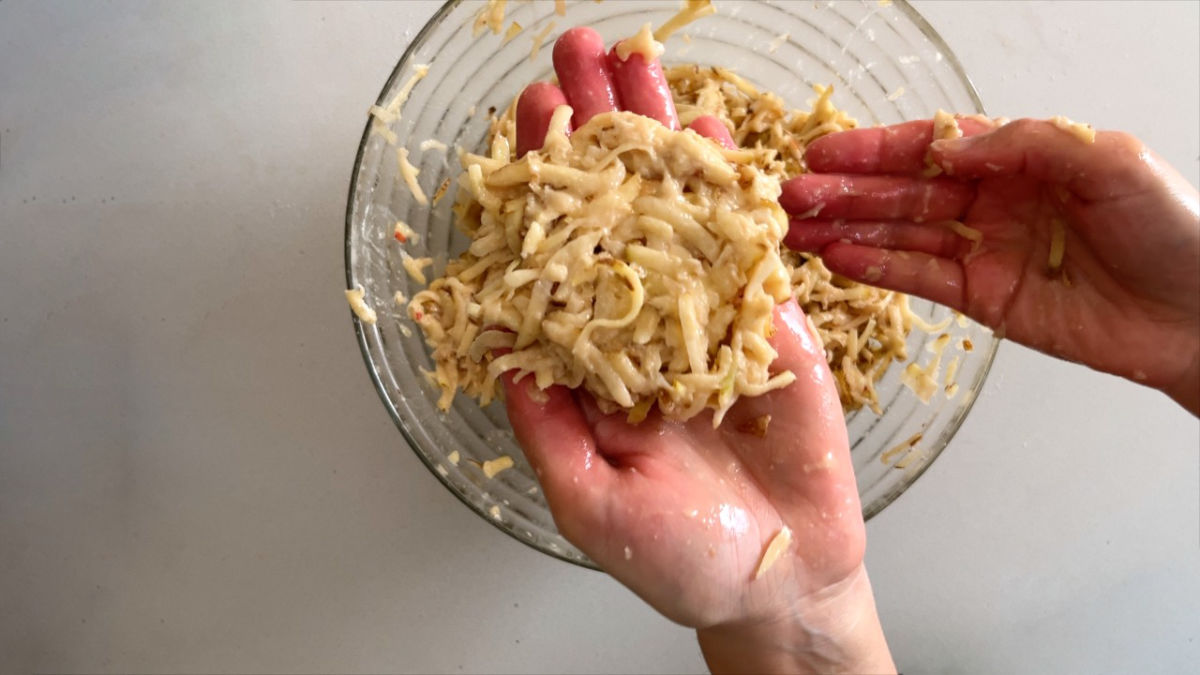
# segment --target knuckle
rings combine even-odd
[[[1028,118],[1022,118],[1011,122],[1003,127],[1011,134],[1023,136],[1027,135],[1032,136],[1041,134],[1048,128],[1049,123],[1045,121]]]

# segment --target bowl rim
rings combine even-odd
[[[585,569],[603,571],[589,559],[581,560],[570,557],[564,553],[539,546],[536,542],[518,536],[516,532],[490,516],[482,507],[469,500],[456,489],[449,479],[436,470],[434,462],[419,450],[417,441],[405,426],[398,411],[389,396],[371,354],[367,334],[359,317],[350,312],[361,356],[377,394],[409,448],[427,469],[455,498],[485,521],[511,538],[540,553]],[[881,506],[864,511],[862,519],[866,522],[896,501],[928,470],[949,445],[978,399],[978,391],[975,396],[960,406],[948,421],[936,445],[930,448],[926,461],[887,494],[887,498]],[[984,106],[976,88],[957,56],[933,26],[906,0],[897,0],[893,5],[911,21],[940,53],[964,86],[969,98],[979,114],[984,114]],[[355,197],[363,158],[372,133],[372,120],[368,117],[355,157],[348,190],[343,245],[346,286],[349,290],[355,287],[352,251]],[[438,27],[448,14],[467,0],[446,0],[409,42],[376,99],[376,105],[382,105],[393,84],[402,76],[426,36]],[[980,386],[990,372],[1001,341],[998,337],[993,336],[978,375],[976,386]]]

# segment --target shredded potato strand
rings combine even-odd
[[[919,318],[911,312],[905,295],[852,282],[829,271],[817,257],[785,250],[782,255],[789,269],[795,298],[816,327],[836,380],[841,402],[848,412],[865,406],[880,413],[875,384],[893,362],[907,361],[906,338]],[[803,149],[819,136],[856,127],[856,122],[831,104],[832,88],[816,87],[817,98],[811,111],[790,110],[777,95],[761,90],[729,70],[680,64],[665,70],[683,126],[702,115],[713,115],[725,122],[740,149],[739,160],[782,180],[805,171]]]
[[[686,0],[682,9],[674,16],[657,29],[653,35],[654,39],[660,42],[664,42],[677,31],[688,24],[698,19],[716,13],[716,8],[711,4],[711,0]]]
[[[623,112],[601,114],[566,138],[565,127],[571,111],[564,106],[554,113],[544,148],[506,162],[474,154],[463,155],[466,176],[456,209],[462,226],[474,244],[408,306],[433,348],[439,383],[454,381],[469,394],[491,400],[499,373],[515,368],[518,377],[533,375],[539,388],[555,383],[589,390],[605,410],[657,408],[671,418],[687,419],[706,409],[715,410],[714,426],[740,395],[755,395],[788,385],[795,376],[768,372],[776,353],[765,340],[772,327],[772,309],[790,296],[789,272],[779,253],[788,220],[778,204],[779,180],[760,171],[731,164],[716,146],[690,131],[672,131],[650,118]],[[512,351],[501,356],[472,344],[497,330],[505,331]],[[507,129],[498,124],[494,137],[506,137]],[[463,309],[467,303],[480,307],[474,315]]]

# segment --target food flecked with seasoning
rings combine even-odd
[[[569,29],[553,46],[562,85],[535,85],[493,120],[487,154],[462,153],[455,212],[458,226],[471,237],[472,245],[408,303],[408,314],[422,329],[435,359],[431,378],[443,392],[438,405],[447,410],[457,389],[486,403],[496,397],[499,374],[510,370],[533,377],[541,389],[554,383],[587,390],[605,411],[622,410],[636,423],[654,409],[671,418],[687,419],[708,408],[716,426],[739,397],[758,395],[790,383],[792,373],[771,373],[770,316],[774,305],[796,297],[821,336],[846,409],[879,408],[874,386],[893,362],[907,360],[906,338],[914,326],[928,327],[909,310],[907,296],[836,278],[816,256],[792,252],[782,244],[788,221],[778,207],[779,181],[804,170],[803,148],[822,135],[855,127],[855,122],[831,104],[831,88],[818,88],[811,111],[791,110],[779,98],[726,69],[689,65],[659,66],[663,48],[648,25],[608,51],[595,30]],[[549,129],[544,144],[531,141],[521,123]]]

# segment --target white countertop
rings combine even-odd
[[[463,507],[418,463],[385,413],[363,368],[343,297],[342,234],[347,186],[366,107],[435,3],[38,3],[8,0],[0,12],[0,672],[692,672],[704,669],[692,633],[666,622],[608,577],[551,560],[506,537]],[[1184,672],[1200,661],[1200,423],[1159,394],[1006,343],[974,410],[947,452],[913,488],[870,523],[868,563],[896,661],[908,672]],[[1200,179],[1200,5],[972,3],[917,5],[964,63],[992,115],[1063,115],[1137,133],[1196,184]]]

